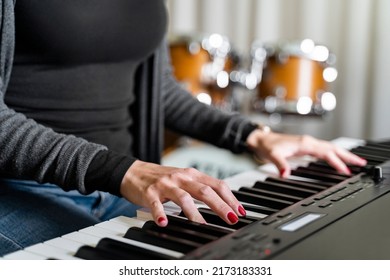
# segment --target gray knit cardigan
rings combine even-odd
[[[5,104],[4,99],[12,69],[15,42],[14,25],[14,10],[15,0],[0,0],[0,151],[0,176],[32,180],[42,183],[48,182],[56,184],[66,190],[78,189],[81,193],[85,193],[84,177],[91,161],[98,152],[108,148],[71,135],[60,134],[11,109]],[[236,152],[242,152],[244,135],[250,125],[249,121],[236,114],[226,114],[198,102],[178,85],[172,76],[166,45],[162,44],[157,51],[138,68],[136,75],[136,104],[129,109],[134,120],[134,127],[132,132],[134,139],[134,157],[142,160],[159,163],[163,145],[163,135],[164,125],[169,128],[196,138]]]

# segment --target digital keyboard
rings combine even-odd
[[[308,157],[291,160],[292,174],[287,180],[279,178],[275,167],[269,163],[256,169],[226,179],[234,194],[247,210],[247,216],[231,227],[226,224],[201,202],[195,202],[208,224],[201,224],[189,221],[183,216],[179,208],[172,203],[167,203],[165,209],[168,215],[168,227],[160,228],[151,220],[151,216],[147,209],[140,209],[136,217],[132,218],[120,216],[113,219],[24,249],[4,256],[3,259],[390,259],[390,222],[387,216],[390,202],[390,141],[362,141],[353,139],[341,138],[335,142],[367,160],[368,164],[365,168],[351,166],[352,177],[339,174],[326,164]]]

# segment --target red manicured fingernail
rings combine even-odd
[[[159,217],[158,219],[158,223],[161,224],[165,222],[167,220],[163,217]]]
[[[246,216],[246,212],[244,208],[240,205],[238,208],[238,212],[243,216]]]
[[[232,212],[229,212],[227,215],[228,220],[232,223],[236,223],[238,220],[238,218],[236,214]]]
[[[284,177],[286,170],[285,169],[281,169],[280,171],[280,175],[283,177]]]

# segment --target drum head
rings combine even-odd
[[[170,52],[174,75],[179,82],[201,102],[227,110],[231,109],[231,90],[229,73],[238,66],[238,58],[234,53],[228,39],[220,34],[201,35],[188,36],[175,36],[170,41]]]
[[[329,83],[333,82],[337,76],[337,72],[335,68],[331,66],[335,61],[335,58],[324,45],[316,45],[312,40],[303,40],[303,41],[274,45],[264,45],[254,44],[252,48],[252,68],[261,71],[256,96],[255,109],[262,112],[305,115],[309,114],[320,115],[335,108],[336,102],[334,95],[329,90]],[[327,75],[332,72],[334,75]]]

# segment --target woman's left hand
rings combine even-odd
[[[298,135],[284,134],[273,132],[266,132],[257,128],[247,137],[247,146],[254,152],[256,156],[262,159],[268,160],[275,164],[279,171],[282,177],[287,177],[291,174],[291,169],[287,159],[294,156],[310,155],[326,161],[339,172],[350,176],[351,172],[347,166],[347,164],[362,166],[366,165],[366,160],[361,158],[354,154],[344,149],[339,147],[328,141],[320,140],[308,135]]]

